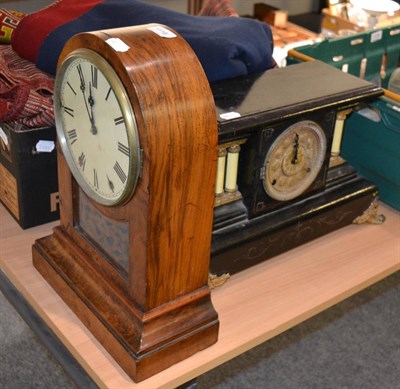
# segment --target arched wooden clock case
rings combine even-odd
[[[207,284],[210,254],[217,147],[217,127],[214,102],[207,79],[197,58],[186,42],[169,28],[158,25],[144,26],[79,34],[66,44],[60,58],[59,67],[68,55],[83,48],[93,51],[106,60],[116,72],[126,91],[135,116],[140,146],[140,170],[136,188],[118,205],[104,205],[86,196],[73,177],[63,154],[59,152],[59,175],[61,207],[60,226],[55,228],[53,234],[37,241],[33,247],[33,261],[35,266],[134,381],[140,381],[208,346],[217,341],[219,321],[211,302]]]

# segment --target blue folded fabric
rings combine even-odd
[[[81,16],[53,30],[46,38],[40,48],[36,62],[38,68],[51,74],[55,74],[58,59],[64,45],[70,37],[81,32],[99,30],[151,23],[159,23],[170,27],[177,31],[190,45],[198,57],[210,82],[262,71],[272,68],[274,64],[272,57],[273,43],[271,30],[266,24],[250,19],[234,17],[203,17],[184,14],[153,5],[137,0],[105,0]]]

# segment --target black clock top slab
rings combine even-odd
[[[358,101],[378,96],[383,93],[382,89],[369,82],[343,72],[329,65],[319,61],[312,61],[270,70],[262,73],[220,81],[211,85],[216,107],[220,134],[226,131],[239,130],[254,125],[275,121],[280,119],[323,107],[351,105]]]

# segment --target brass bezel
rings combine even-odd
[[[84,48],[79,48],[70,53],[61,64],[59,68],[55,79],[54,96],[54,108],[56,128],[58,138],[61,148],[72,174],[79,185],[88,196],[99,204],[107,206],[114,206],[126,203],[132,196],[136,188],[140,174],[141,158],[139,137],[138,132],[137,125],[130,99],[122,82],[118,75],[106,59],[96,52],[92,50]],[[127,175],[127,181],[123,190],[118,197],[111,199],[102,196],[89,185],[76,164],[69,147],[64,130],[62,107],[62,102],[61,89],[66,72],[73,63],[81,59],[89,61],[103,73],[114,91],[126,123],[128,141],[128,145],[130,152],[129,171]]]

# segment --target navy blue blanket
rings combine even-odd
[[[160,23],[175,29],[190,45],[198,57],[210,82],[266,70],[273,67],[272,53],[273,49],[273,43],[271,29],[265,24],[251,19],[232,17],[204,17],[188,15],[152,5],[138,0],[104,0],[77,18],[57,27],[44,39],[36,58],[36,64],[38,68],[48,73],[55,74],[57,62],[61,51],[67,40],[75,34],[81,32],[152,23]]]

